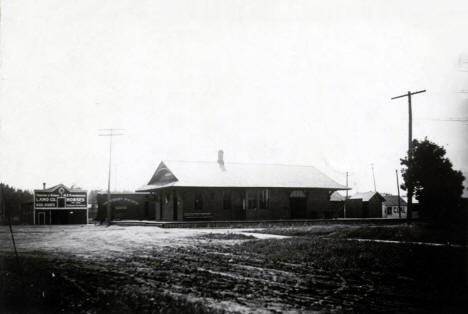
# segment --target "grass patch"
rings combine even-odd
[[[464,271],[466,250],[446,247],[425,247],[413,245],[407,245],[380,243],[347,241],[343,239],[303,238],[299,238],[273,239],[244,242],[235,246],[236,253],[245,254],[259,254],[271,261],[286,262],[298,264],[314,264],[320,267],[332,269],[392,272],[397,271],[402,274],[411,275],[421,274],[421,278],[432,273],[447,272],[447,276],[452,271],[459,270],[458,279],[465,281]]]
[[[290,227],[273,227],[260,230],[255,230],[251,232],[299,237],[323,237],[346,238],[357,238],[416,242],[445,243],[468,245],[468,229],[459,226],[445,227],[436,226],[422,223],[417,223],[409,224],[403,223],[398,225],[346,225],[342,224],[330,225],[318,225]]]
[[[270,262],[272,267],[277,264],[288,263],[307,266],[311,265],[316,268],[324,269],[341,274],[343,277],[353,280],[363,280],[371,283],[375,288],[390,291],[406,291],[407,296],[414,297],[419,305],[424,307],[423,301],[437,309],[441,304],[446,309],[457,311],[461,308],[466,308],[465,302],[468,295],[468,279],[466,265],[468,250],[445,247],[427,247],[412,245],[377,243],[362,243],[340,239],[331,239],[300,237],[286,239],[278,240],[251,241],[242,243],[235,246],[236,254],[243,255],[253,254],[262,256],[265,260]],[[382,302],[378,299],[374,302]]]
[[[459,226],[447,227],[442,227],[419,223],[381,226],[364,226],[351,230],[346,230],[340,237],[356,238],[403,241],[422,242],[437,243],[448,243],[465,245],[468,243],[467,238],[468,234],[466,229]]]
[[[209,233],[198,236],[197,238],[201,239],[214,240],[249,240],[256,239],[254,236],[250,235],[244,235],[246,234],[227,232],[229,233]]]
[[[297,237],[323,236],[332,236],[344,230],[351,230],[356,228],[356,226],[344,225],[340,225],[318,225],[302,226],[298,226],[282,227],[278,226],[267,228],[260,230],[256,230],[248,231],[253,233],[272,234],[279,235]]]

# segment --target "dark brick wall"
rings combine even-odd
[[[331,218],[331,212],[329,208],[329,191],[322,189],[314,189],[306,191],[307,195],[307,218]]]
[[[291,218],[290,203],[289,196],[291,191],[287,189],[271,189],[270,198],[270,204],[272,219],[287,219]]]
[[[45,224],[59,225],[74,224],[87,224],[87,220],[86,209],[67,209],[65,210],[36,210],[36,224],[40,224],[39,217],[39,213],[45,213]]]
[[[258,188],[195,188],[183,187],[170,190],[158,192],[162,200],[163,205],[162,212],[162,217],[160,217],[159,211],[160,202],[156,202],[155,207],[156,220],[162,220],[169,221],[174,220],[173,199],[176,194],[179,202],[178,209],[177,220],[182,220],[184,216],[188,217],[200,214],[209,214],[210,219],[217,220],[238,220],[287,219],[291,218],[290,200],[289,196],[293,189],[285,189],[277,188],[269,189],[270,193],[269,204],[268,208],[250,208],[244,209],[245,192],[255,193],[264,189]],[[307,209],[305,218],[331,218],[334,212],[330,209],[329,198],[329,191],[321,189],[310,189],[305,191],[307,196],[306,203]],[[224,192],[231,192],[231,204],[230,208],[224,208],[223,196]],[[203,207],[200,209],[195,209],[195,197],[196,193],[201,193],[203,201]]]
[[[183,202],[183,211],[184,215],[188,215],[192,213],[210,213],[215,220],[232,220],[241,219],[245,214],[243,210],[243,191],[240,189],[205,188],[204,188],[181,188],[179,194],[181,195]],[[230,208],[224,208],[223,192],[229,192],[231,193],[231,204]],[[195,209],[195,197],[196,193],[201,193],[203,201],[203,205],[202,209]]]
[[[363,204],[362,199],[348,199],[346,205],[346,218],[362,218],[363,214]]]
[[[154,199],[150,194],[124,193],[114,193],[110,195],[112,200],[111,204],[112,218],[115,220],[151,220],[155,219],[155,213],[156,215]],[[103,193],[97,194],[97,212],[96,219],[100,221],[105,219],[107,212],[107,194]]]
[[[344,201],[331,201],[329,204],[329,210],[332,216],[332,218],[343,218],[344,216]]]

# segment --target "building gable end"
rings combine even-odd
[[[177,177],[174,174],[165,164],[164,162],[161,162],[152,177],[148,183],[148,185],[162,185],[178,181]]]

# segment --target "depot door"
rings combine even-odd
[[[38,224],[40,225],[44,225],[47,223],[45,222],[46,216],[44,212],[39,212],[38,215]]]
[[[307,202],[306,194],[302,191],[292,191],[290,194],[290,202],[291,218],[294,219],[301,219],[306,218]]]
[[[291,218],[295,219],[299,219],[306,218],[306,199],[304,198],[290,198],[291,214]]]
[[[173,195],[173,220],[177,220],[178,218],[178,202],[177,195],[175,192]]]

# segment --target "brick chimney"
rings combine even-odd
[[[41,183],[43,184],[43,188],[45,191],[46,187],[46,183],[45,182]]]
[[[224,154],[223,150],[219,150],[218,153],[218,161],[217,161],[220,166],[224,166]]]
[[[226,169],[224,163],[224,154],[223,150],[219,150],[218,153],[218,161],[217,161],[219,166],[222,171],[226,171]]]

